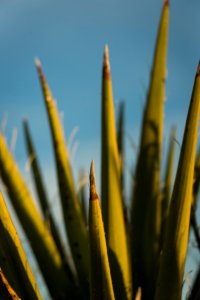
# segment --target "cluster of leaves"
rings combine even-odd
[[[0,164],[1,178],[5,185],[11,201],[32,248],[49,291],[53,299],[108,299],[177,300],[181,299],[184,270],[190,225],[193,226],[197,241],[199,243],[199,234],[196,222],[196,202],[200,179],[200,154],[195,162],[200,106],[200,66],[198,66],[193,88],[173,191],[171,194],[174,153],[175,129],[172,130],[167,161],[165,181],[162,188],[160,175],[163,138],[163,124],[169,9],[169,2],[164,1],[157,38],[148,94],[142,122],[140,143],[134,179],[132,205],[129,220],[127,216],[124,192],[123,104],[120,108],[118,130],[116,130],[108,47],[105,47],[102,77],[101,183],[101,205],[96,189],[94,169],[94,162],[91,163],[90,180],[89,219],[86,212],[84,194],[78,195],[73,178],[72,171],[63,131],[56,105],[43,73],[40,62],[36,59],[36,65],[42,89],[52,137],[60,196],[65,228],[71,251],[71,259],[74,264],[73,268],[63,246],[62,240],[50,208],[35,150],[33,144],[27,120],[23,123],[24,133],[28,155],[31,161],[31,168],[41,208],[41,213],[36,207],[31,195],[7,146],[4,136],[0,132]],[[2,196],[0,192],[0,299],[41,299],[36,282]],[[200,267],[191,291],[190,299],[200,300]]]

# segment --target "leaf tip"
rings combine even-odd
[[[169,0],[164,0],[164,5],[169,6],[170,2]]]
[[[39,58],[37,56],[35,59],[35,65],[37,69],[39,76],[43,82],[44,79],[44,75],[42,69],[41,62]]]
[[[95,175],[94,164],[94,160],[92,160],[90,170],[90,200],[94,200],[98,199],[98,196],[96,190]]]
[[[39,58],[37,56],[34,61],[37,68],[41,68],[41,62]]]
[[[107,43],[104,48],[104,56],[103,69],[103,73],[106,78],[110,78],[110,69],[109,54],[109,49]]]
[[[39,59],[40,58],[35,58],[35,64],[37,69],[41,84],[43,91],[45,95],[45,101],[47,102],[51,102],[53,100],[52,97],[51,92],[49,88],[42,69],[41,63]]]

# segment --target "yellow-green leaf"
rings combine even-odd
[[[41,298],[34,276],[28,262],[24,251],[16,230],[11,219],[2,195],[0,191],[0,249],[1,247],[0,253],[4,252],[2,253],[5,255],[0,257],[1,267],[3,271],[1,279],[4,281],[4,276],[5,274],[10,283],[13,283],[12,287],[13,287],[21,298],[24,299],[40,300]],[[6,285],[6,280],[4,285],[8,286],[9,291],[9,285]]]
[[[178,168],[175,181],[167,224],[165,240],[162,254],[156,291],[156,300],[180,300],[181,298],[182,287],[184,267],[187,249],[190,218],[190,213],[192,201],[192,195],[194,172],[195,157],[198,134],[198,127],[200,111],[200,65],[199,65],[194,85],[191,99],[184,134]]]
[[[37,59],[36,64],[40,80],[49,121],[54,150],[60,194],[65,226],[73,258],[80,281],[85,288],[85,292],[89,286],[89,258],[88,235],[87,229],[84,222],[79,200],[73,179],[72,172],[65,140],[63,129],[59,117],[55,101],[54,101],[47,83],[43,74],[40,62]]]
[[[49,231],[43,221],[38,211],[24,181],[14,160],[6,145],[3,135],[0,132],[0,165],[1,177],[6,187],[10,197],[10,199],[25,232],[29,240],[39,265],[52,297],[58,297],[65,294],[69,287],[70,288],[68,280],[63,268],[62,261],[53,239]],[[55,285],[55,277],[57,281]]]
[[[95,177],[94,170],[94,162],[92,161],[90,172],[90,192],[89,215],[89,225],[90,247],[90,282],[91,300],[115,300],[111,276],[108,258],[107,248],[106,243],[103,223],[102,218],[100,205],[98,195],[96,191]]]
[[[127,244],[126,231],[120,185],[120,163],[118,151],[116,131],[115,124],[114,107],[112,91],[112,86],[110,68],[108,53],[108,47],[105,48],[103,68],[102,91],[102,122],[101,141],[102,145],[101,162],[101,185],[102,207],[103,218],[108,248],[108,252],[115,295],[117,299],[131,299],[132,295],[132,285],[131,278],[130,263]]]
[[[168,1],[165,1],[162,10],[155,48],[154,57],[149,86],[146,105],[144,110],[141,135],[138,158],[134,180],[134,187],[132,209],[131,215],[132,223],[132,250],[133,282],[136,293],[137,288],[141,286],[144,299],[153,299],[154,294],[157,271],[158,258],[160,250],[161,211],[160,186],[160,172],[163,132],[165,91],[166,67],[168,37],[169,5]]]
[[[37,154],[34,147],[29,129],[27,120],[24,120],[23,125],[25,139],[28,157],[32,159],[31,166],[31,168],[35,185],[41,207],[46,224],[50,227],[50,231],[57,247],[63,262],[64,267],[68,275],[69,279],[69,280],[73,281],[73,275],[69,264],[68,261],[67,255],[66,255],[59,231],[54,219],[49,205],[48,200],[43,181],[40,168],[37,157]]]

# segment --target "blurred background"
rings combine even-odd
[[[134,168],[139,140],[141,119],[147,92],[155,40],[162,6],[162,0],[84,0],[61,0],[57,1],[49,0],[0,0],[0,123],[22,172],[33,193],[30,173],[26,167],[27,159],[22,131],[22,119],[27,116],[43,172],[52,208],[62,231],[62,217],[59,212],[59,204],[54,162],[50,136],[44,104],[34,62],[35,57],[39,57],[42,63],[43,69],[59,109],[63,123],[71,157],[75,178],[78,183],[78,171],[83,168],[88,175],[91,160],[95,159],[97,183],[100,188],[100,133],[101,103],[101,74],[104,45],[109,44],[111,66],[116,114],[121,100],[125,101],[126,184],[127,203],[129,203],[131,179],[130,175]],[[165,131],[163,153],[163,166],[166,153],[170,127],[173,125],[177,126],[177,140],[176,153],[178,159],[184,126],[196,70],[200,55],[200,37],[199,33],[200,23],[200,0],[171,1],[168,60],[165,113]],[[186,268],[183,300],[188,290],[195,270],[200,260],[199,254],[195,249],[193,236],[190,243]],[[39,275],[38,281],[45,299],[49,297]],[[26,251],[31,252],[24,239]],[[35,272],[37,272],[37,266],[33,265]]]

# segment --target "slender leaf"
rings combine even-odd
[[[61,257],[63,261],[63,263],[67,273],[70,280],[73,281],[73,276],[68,260],[59,231],[52,214],[51,209],[49,205],[48,198],[45,189],[38,161],[37,156],[32,140],[28,125],[28,121],[24,119],[23,126],[25,139],[28,157],[32,158],[31,168],[36,189],[40,203],[44,218],[46,223],[50,226],[50,230],[53,238],[55,242]]]
[[[96,191],[95,177],[94,170],[94,163],[93,160],[91,164],[90,175],[90,192],[89,215],[89,222],[90,244],[90,265],[91,295],[91,299],[96,300],[115,300],[114,294],[111,276],[108,258],[107,248],[106,243],[103,223],[102,218],[100,205],[97,192]]]
[[[144,111],[140,144],[139,153],[134,181],[134,187],[132,209],[132,245],[133,285],[134,283],[135,293],[138,287],[142,287],[142,299],[153,299],[158,265],[158,260],[160,249],[161,211],[160,178],[160,172],[162,145],[163,129],[163,117],[164,111],[165,89],[166,67],[168,36],[169,8],[169,1],[165,1],[163,7],[158,31],[150,82],[145,109]]]
[[[57,109],[56,104],[52,97],[51,92],[48,86],[43,73],[40,62],[37,59],[36,64],[40,80],[49,121],[51,132],[54,150],[60,194],[65,226],[71,250],[74,261],[79,278],[80,281],[85,288],[85,291],[88,290],[89,284],[89,258],[88,235],[81,210],[80,204],[74,183],[69,159],[62,126]]]
[[[49,231],[45,225],[36,207],[24,181],[12,156],[7,147],[6,143],[2,134],[0,132],[0,164],[1,176],[7,188],[12,204],[13,205],[24,230],[29,240],[39,265],[52,297],[63,297],[70,287],[68,280],[63,268],[61,258],[57,250],[57,248]],[[55,277],[57,281],[55,285]]]
[[[166,235],[161,260],[155,300],[164,300],[166,299],[177,300],[181,299],[183,276],[187,248],[190,219],[190,213],[192,201],[192,195],[196,147],[198,135],[198,126],[200,110],[200,66],[199,64],[191,99],[186,123],[184,135],[178,167],[172,197],[166,231]]]
[[[34,276],[28,262],[24,251],[20,241],[16,230],[13,224],[8,211],[1,192],[0,193],[0,245],[1,249],[0,252],[3,256],[1,254],[0,260],[0,264],[3,271],[9,281],[15,289],[17,293],[22,299],[26,299],[39,300],[41,299]],[[2,272],[2,282],[4,277]]]
[[[112,90],[112,86],[110,68],[108,53],[108,47],[105,47],[103,68],[102,91],[102,122],[101,141],[102,145],[101,162],[101,183],[102,205],[102,210],[105,229],[108,248],[109,258],[116,299],[131,299],[132,295],[131,277],[130,264],[127,244],[126,231],[120,185],[120,163],[117,144],[117,139],[115,125],[114,108]]]

